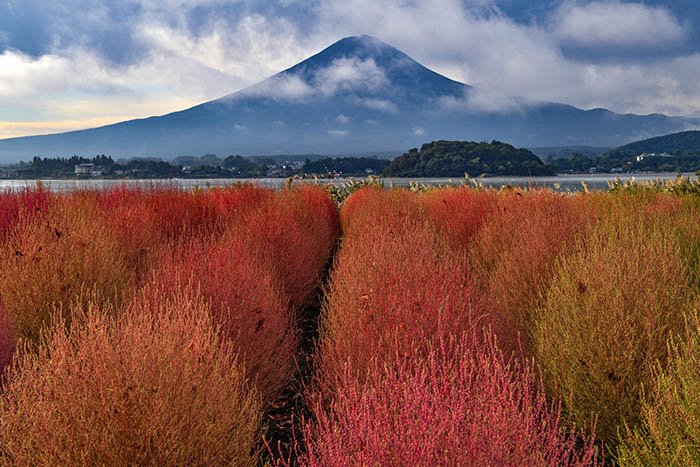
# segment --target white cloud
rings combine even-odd
[[[424,136],[426,133],[424,129],[424,128],[417,126],[413,128],[413,134],[416,136]]]
[[[444,96],[438,99],[437,105],[439,108],[451,111],[459,111],[469,113],[488,113],[505,114],[517,112],[524,112],[530,104],[523,99],[504,95],[496,92],[483,90],[476,88],[472,88],[461,97],[451,96]]]
[[[361,90],[367,90],[374,91],[388,84],[388,80],[383,70],[377,65],[373,59],[342,58],[334,61],[327,67],[320,70],[314,75],[314,83],[317,89],[323,94],[327,96],[331,96],[341,92],[349,92]]]
[[[393,102],[389,100],[384,99],[362,98],[355,98],[354,101],[357,104],[372,110],[375,110],[392,114],[396,114],[399,110],[397,105]]]
[[[256,85],[246,89],[239,93],[237,97],[247,97],[251,96],[260,97],[264,97],[280,101],[297,101],[304,100],[312,96],[316,90],[299,76],[290,74],[285,74],[270,78]]]
[[[330,129],[329,131],[328,129],[328,134],[332,136],[339,136],[337,137],[346,136],[350,134],[351,133],[347,130],[343,129]]]
[[[241,124],[235,123],[233,126],[236,131],[243,132],[247,132],[251,130],[246,126]]]
[[[683,41],[686,35],[686,30],[666,8],[659,6],[655,7],[637,3],[614,1],[603,2],[597,1],[586,4],[578,4],[568,1],[561,5],[554,15],[553,34],[565,44],[587,47],[593,47],[660,48]]]
[[[619,0],[601,1],[570,0],[558,8],[547,21],[521,24],[502,14],[491,0],[325,0],[318,2],[289,2],[286,7],[305,9],[303,16],[284,16],[283,9],[268,8],[253,0],[134,0],[140,13],[129,20],[135,41],[144,49],[138,58],[119,65],[107,61],[90,41],[63,42],[62,35],[71,24],[65,22],[51,38],[50,51],[34,56],[11,50],[0,52],[0,117],[6,128],[27,128],[28,132],[45,133],[44,123],[71,130],[121,116],[142,117],[177,110],[239,90],[291,66],[345,35],[370,33],[399,48],[431,68],[450,77],[476,86],[484,92],[470,98],[469,104],[484,108],[509,108],[498,96],[526,96],[532,100],[565,102],[585,108],[604,107],[620,112],[700,115],[700,89],[697,85],[700,54],[684,52],[681,47],[691,31],[665,7]],[[372,91],[387,85],[386,74],[373,60],[346,60],[337,62],[308,82],[294,77],[266,85],[274,98],[301,100],[348,91]],[[102,30],[98,26],[113,20],[101,0],[89,1],[91,13],[85,18],[93,32]],[[622,50],[622,60],[600,60],[591,55],[568,56],[571,47],[587,50]],[[233,4],[241,6],[237,13],[205,15],[194,28],[189,15],[194,9],[227,8]],[[356,104],[381,112],[395,113],[400,110],[389,100],[361,98]],[[636,59],[624,53],[654,50],[655,59]],[[34,126],[25,124],[29,121],[41,122]]]
[[[341,113],[335,118],[335,122],[340,125],[347,125],[351,120],[350,118],[345,115]]]

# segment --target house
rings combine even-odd
[[[649,158],[659,157],[668,158],[672,157],[672,155],[664,152],[665,153],[643,153],[636,156],[636,161],[641,163],[644,159]]]
[[[75,175],[80,176],[90,176],[94,177],[101,176],[104,170],[101,166],[97,166],[91,163],[86,164],[79,164],[75,165],[74,171]]]

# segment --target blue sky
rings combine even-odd
[[[619,112],[654,113],[700,116],[700,11],[693,0],[648,1],[596,0],[282,0],[275,2],[255,0],[0,0],[0,138],[97,126],[126,119],[170,112],[233,92],[292,65],[346,35],[372,34],[399,48],[436,71],[478,87],[493,96],[521,95],[536,100],[567,102],[584,108],[605,107]]]

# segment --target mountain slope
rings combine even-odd
[[[612,154],[627,155],[636,155],[644,153],[672,153],[680,155],[689,154],[700,154],[700,131],[686,131],[633,142],[617,148],[611,151]]]
[[[402,52],[372,37],[363,36],[346,38],[293,67],[244,90],[179,112],[92,129],[53,135],[0,140],[0,161],[26,159],[35,156],[55,156],[108,154],[115,157],[200,155],[206,153],[246,155],[284,153],[344,154],[392,151],[398,153],[429,140],[504,140],[519,146],[569,146],[573,145],[616,146],[637,139],[700,126],[699,120],[654,115],[644,116],[620,115],[601,109],[585,111],[561,104],[531,104],[522,99],[512,99],[491,108],[477,89],[447,78],[424,67]]]

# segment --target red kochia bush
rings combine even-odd
[[[69,330],[59,327],[43,340],[36,351],[21,351],[18,361],[11,368],[0,404],[0,458],[5,465],[254,465],[255,446],[260,420],[260,405],[255,392],[248,384],[243,370],[230,343],[220,337],[212,325],[206,305],[182,296],[172,300],[138,301],[122,314],[104,313],[92,308],[75,320]]]
[[[329,407],[324,407],[319,399],[313,406],[316,422],[305,424],[303,436],[307,444],[307,450],[299,460],[301,465],[317,466],[362,465],[400,466],[409,465],[537,466],[546,465],[597,465],[597,459],[593,436],[583,438],[581,446],[577,449],[577,432],[561,430],[559,410],[547,402],[542,391],[537,389],[536,380],[532,372],[516,363],[505,363],[501,354],[490,346],[475,352],[470,347],[470,339],[465,339],[458,351],[446,351],[444,346],[436,346],[423,358],[411,358],[391,366],[371,365],[369,382],[363,382],[347,371],[340,375],[340,390]]]
[[[8,191],[0,193],[0,241],[4,240],[16,226],[17,222],[23,221],[27,222],[36,216],[42,215],[48,211],[53,196],[39,185],[34,190],[26,189],[14,192]]]
[[[324,269],[336,242],[339,231],[339,223],[337,207],[322,187],[303,185],[276,193],[257,208],[249,211],[238,219],[233,219],[228,233],[245,239],[250,249],[264,253],[267,260],[277,272],[281,284],[292,308],[296,309],[306,303],[315,289],[319,286]]]
[[[555,261],[558,256],[572,247],[577,238],[585,234],[594,221],[585,199],[579,197],[565,196],[547,191],[500,193],[497,205],[498,212],[491,216],[475,237],[472,247],[469,251],[471,261],[484,294],[488,298],[491,322],[503,350],[509,353],[523,350],[528,357],[532,356],[531,338],[533,314],[539,302],[542,291],[547,286],[555,268]]]
[[[436,229],[447,241],[453,248],[463,251],[467,251],[472,241],[482,226],[496,210],[499,197],[497,192],[490,190],[481,191],[470,188],[462,187],[431,190],[421,194],[421,202],[424,207],[427,218],[432,222]]]
[[[370,357],[377,356],[384,362],[412,355],[429,346],[431,341],[446,333],[472,331],[477,324],[481,311],[480,302],[471,279],[460,257],[450,252],[428,226],[400,219],[394,223],[381,221],[367,227],[366,231],[353,230],[351,235],[345,239],[332,274],[321,316],[322,324],[320,347],[320,378],[330,385],[348,368],[354,374],[365,377]]]
[[[203,296],[211,305],[212,315],[226,337],[231,339],[251,379],[260,389],[264,404],[271,403],[288,381],[292,373],[297,344],[294,315],[287,305],[274,273],[261,252],[250,248],[244,240],[230,234],[219,240],[193,241],[178,245],[168,254],[164,256],[159,266],[153,270],[153,280],[145,286],[148,294],[155,291],[157,295],[177,294],[179,290],[189,290]]]
[[[405,190],[389,190],[379,187],[370,186],[361,189],[351,194],[343,204],[340,215],[344,236],[352,236],[354,230],[361,232],[367,229],[371,225],[388,222],[398,225],[398,221],[422,222],[425,218],[416,194]]]
[[[206,194],[212,204],[217,220],[217,230],[221,232],[230,224],[243,216],[248,212],[257,208],[265,203],[271,198],[275,196],[275,191],[248,183],[230,187],[210,189]]]

